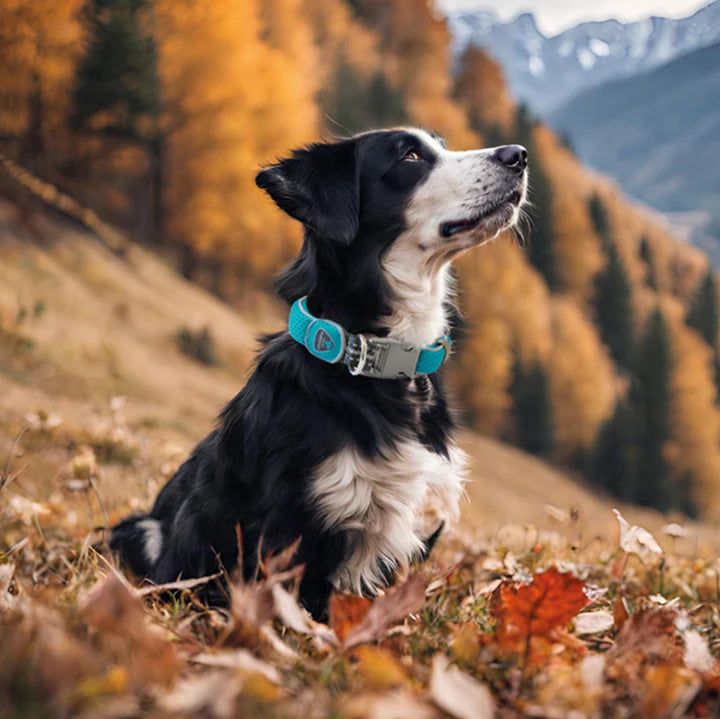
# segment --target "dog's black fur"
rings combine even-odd
[[[247,580],[256,574],[259,547],[263,554],[279,550],[301,537],[296,560],[306,566],[300,588],[300,600],[317,619],[325,618],[333,571],[347,558],[347,537],[342,531],[324,530],[310,496],[311,473],[322,461],[352,443],[369,459],[391,450],[401,436],[413,435],[434,452],[447,456],[453,423],[446,403],[440,373],[431,376],[433,402],[418,405],[417,392],[409,379],[390,380],[351,376],[343,364],[330,365],[310,355],[284,331],[265,338],[254,371],[246,385],[222,412],[219,425],[196,449],[160,493],[149,517],[160,522],[163,548],[153,563],[144,548],[143,517],[130,517],[114,528],[111,545],[136,574],[158,583],[216,573],[220,566],[229,571],[238,564],[236,524],[242,529],[242,571]],[[409,198],[430,172],[436,159],[430,149],[422,148],[422,162],[401,162],[408,150],[418,144],[416,136],[401,130],[368,133],[335,143],[311,146],[260,172],[256,181],[282,209],[305,225],[305,239],[299,255],[278,281],[278,293],[289,303],[306,294],[311,313],[340,322],[349,332],[384,336],[393,296],[381,273],[381,256],[405,228],[404,211]],[[388,582],[393,576],[393,566],[383,567]],[[438,534],[427,540],[427,552]]]

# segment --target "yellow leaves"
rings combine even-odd
[[[191,246],[199,255],[246,263],[246,269],[260,278],[274,271],[289,254],[288,239],[297,242],[298,232],[254,186],[254,176],[261,163],[314,137],[317,129],[317,112],[305,76],[313,71],[299,66],[297,57],[270,46],[264,39],[256,1],[204,3],[162,0],[156,5],[160,74],[168,109],[166,120],[168,129],[166,205],[169,235],[177,242]],[[307,38],[307,28],[295,17],[292,26],[274,27],[285,43],[293,31]]]
[[[393,654],[388,650],[380,647],[366,646],[361,646],[352,651],[351,657],[355,660],[355,668],[370,688],[377,689],[390,689],[405,684],[407,680],[407,675]]]
[[[693,476],[693,500],[707,517],[720,516],[720,414],[714,401],[716,393],[714,382],[711,352],[696,333],[678,324],[672,334],[673,368],[671,379],[671,437],[665,449],[667,459],[671,463],[675,481],[681,482],[689,476]]]
[[[561,457],[568,457],[574,450],[591,448],[599,428],[612,410],[614,399],[614,384],[612,364],[593,327],[580,310],[570,299],[556,299],[553,304],[554,318],[553,336],[554,342],[550,360],[550,381],[554,415],[556,440]]]

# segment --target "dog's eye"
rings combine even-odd
[[[412,161],[418,161],[422,159],[419,153],[415,150],[410,150],[403,156],[403,160]]]

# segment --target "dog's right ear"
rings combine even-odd
[[[311,229],[321,239],[350,244],[357,234],[359,226],[359,180],[354,141],[347,140],[336,143],[316,144],[304,149],[295,151],[292,156],[262,170],[256,177],[256,185],[266,191],[281,209]]]
[[[305,224],[309,223],[310,217],[311,200],[303,189],[303,177],[305,173],[302,160],[295,156],[279,162],[260,171],[255,178],[256,185],[261,189],[265,190],[279,207],[293,218]]]

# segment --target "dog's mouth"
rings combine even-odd
[[[476,229],[501,214],[511,211],[506,221],[509,221],[515,208],[519,206],[522,200],[522,194],[521,190],[515,190],[493,206],[485,211],[479,214],[467,219],[445,222],[441,224],[439,229],[441,237],[450,238],[458,234],[470,231]]]

